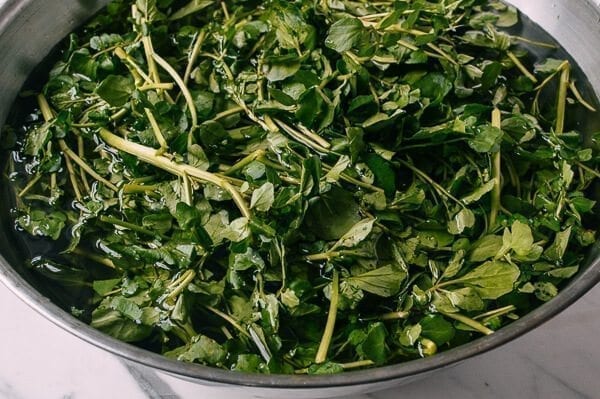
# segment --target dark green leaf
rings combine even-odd
[[[109,75],[100,83],[96,89],[96,94],[112,106],[117,107],[122,106],[128,102],[135,88],[133,81],[128,77],[117,75]]]

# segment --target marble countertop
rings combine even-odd
[[[600,324],[600,284],[563,313],[530,333],[498,349],[468,360],[454,367],[436,372],[425,379],[382,392],[345,398],[350,399],[388,399],[400,397],[427,398],[445,397],[466,399],[473,398],[596,398],[600,391],[600,346],[597,341]],[[217,397],[225,399],[223,392],[189,383],[168,375],[160,374],[123,362],[116,357],[92,346],[64,331],[33,311],[0,283],[0,399],[94,399],[117,398],[140,399],[176,399]]]

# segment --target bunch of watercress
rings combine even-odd
[[[526,49],[554,47],[512,34],[510,28],[520,22],[516,9],[495,1],[210,0],[117,0],[65,41],[41,91],[35,95],[37,106],[25,129],[6,131],[17,138],[7,169],[15,187],[17,228],[54,245],[39,252],[29,264],[56,300],[92,326],[115,337],[180,360],[247,372],[278,373],[329,373],[426,357],[490,333],[556,296],[563,283],[577,273],[588,247],[596,241],[593,193],[598,172],[598,136],[575,131],[568,115],[594,109],[579,92],[568,61],[551,58],[535,60]]]

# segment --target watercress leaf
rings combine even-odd
[[[17,218],[18,225],[30,234],[34,236],[44,236],[49,237],[54,240],[58,240],[66,224],[67,217],[64,213],[56,211],[56,212],[47,213],[41,210],[36,209]]]
[[[212,0],[192,0],[184,6],[176,11],[170,15],[169,20],[177,20],[202,10],[212,5],[215,2]]]
[[[550,282],[545,282],[542,281],[534,283],[534,292],[536,297],[542,301],[546,302],[554,298],[558,294],[558,290],[556,286]]]
[[[528,254],[531,250],[534,241],[531,229],[528,225],[518,220],[512,224],[511,228],[511,232],[512,248],[518,256],[524,256]]]
[[[255,268],[259,271],[265,269],[265,263],[259,253],[250,247],[243,253],[232,254],[230,262],[230,266],[234,271],[240,271],[247,270],[251,268]]]
[[[112,299],[109,306],[110,308],[119,312],[124,316],[128,318],[133,321],[139,321],[142,315],[142,311],[140,307],[132,300],[125,298],[121,296],[117,296]]]
[[[95,292],[102,296],[103,296],[107,295],[110,291],[111,292],[121,281],[120,277],[116,279],[100,280],[95,280],[92,285]]]
[[[321,364],[314,364],[308,367],[308,374],[313,374],[317,375],[322,374],[336,374],[341,372],[345,370],[342,365],[338,363],[332,362],[325,362]]]
[[[414,325],[409,325],[405,327],[402,331],[399,336],[399,341],[401,345],[408,347],[413,347],[418,340],[421,335],[422,331],[422,327],[419,323]]]
[[[318,237],[325,240],[339,240],[346,233],[357,223],[361,220],[359,213],[359,207],[352,194],[344,189],[333,186],[331,190],[321,195],[320,198],[309,206],[304,222],[309,230]]]
[[[357,245],[364,240],[365,240],[372,230],[376,219],[363,219],[351,227],[339,240],[335,245],[335,247],[342,247],[351,248]]]
[[[109,75],[100,83],[96,89],[96,94],[112,106],[116,107],[120,107],[126,104],[129,100],[135,88],[133,81],[131,78],[120,75]]]
[[[534,73],[545,74],[550,74],[554,73],[558,71],[560,66],[565,62],[562,60],[551,58],[547,58],[542,61],[535,64],[534,69]]]
[[[446,344],[454,338],[455,334],[455,330],[453,326],[449,321],[445,320],[443,316],[430,314],[421,319],[419,323],[422,329],[421,336],[428,338],[435,342],[439,346]]]
[[[45,123],[38,127],[37,127],[30,131],[25,140],[24,153],[31,156],[38,156],[45,147],[49,140],[52,138],[51,123]]]
[[[214,340],[204,335],[201,335],[194,337],[193,341],[186,351],[182,353],[178,356],[178,360],[190,362],[199,362],[210,365],[217,365],[223,362],[227,355],[227,351],[219,344]]]
[[[366,358],[371,360],[377,364],[382,364],[386,362],[388,352],[385,341],[387,336],[387,332],[382,322],[378,322],[369,326],[366,338],[365,339],[360,346],[360,351]]]
[[[448,224],[448,232],[455,235],[463,233],[466,228],[470,228],[474,226],[475,222],[475,215],[471,210],[467,208],[463,208],[458,212]]]
[[[327,36],[325,40],[325,45],[329,48],[341,53],[349,50],[362,41],[363,36],[365,33],[365,28],[358,18],[350,17],[346,17],[335,22],[330,28]]]
[[[578,272],[579,268],[579,266],[572,266],[568,267],[565,267],[553,269],[547,272],[546,274],[551,277],[563,279],[567,279],[572,277]]]
[[[447,79],[442,73],[435,72],[431,72],[422,77],[421,79],[414,83],[413,87],[419,90],[422,97],[426,97],[430,99],[432,105],[438,104],[449,94],[453,87],[452,82]]]
[[[450,301],[454,306],[467,311],[478,311],[484,309],[485,303],[475,289],[470,287],[467,287],[455,290],[446,292],[446,295]]]
[[[511,27],[515,25],[519,22],[518,12],[516,8],[512,6],[506,6],[506,9],[500,12],[499,13],[499,18],[496,23],[496,26],[501,27]]]
[[[364,148],[365,144],[363,139],[364,135],[364,130],[359,127],[351,127],[346,129],[346,133],[348,140],[351,158],[353,164],[357,162],[360,154]]]
[[[298,60],[290,60],[286,61],[271,61],[263,66],[263,71],[265,75],[270,82],[276,82],[284,80],[289,77],[293,76],[297,73],[301,66],[301,62]]]
[[[495,185],[495,180],[489,180],[489,181],[475,189],[474,191],[467,195],[460,200],[467,205],[478,201],[486,194],[492,191]]]
[[[383,188],[387,196],[391,196],[396,192],[396,174],[390,163],[380,156],[376,154],[369,154],[365,160],[370,169],[375,174],[375,184],[379,187]]]
[[[399,292],[402,284],[407,275],[406,272],[397,266],[391,265],[388,265],[366,272],[362,274],[349,277],[346,280],[349,284],[364,291],[383,297],[391,297]]]
[[[476,268],[459,279],[454,280],[454,282],[464,284],[474,288],[477,293],[484,299],[496,299],[503,295],[508,293],[513,290],[515,284],[520,274],[519,268],[513,264],[499,261],[488,261]]]
[[[474,137],[468,140],[469,146],[474,150],[481,153],[495,152],[499,151],[503,133],[501,129],[488,124],[484,124],[475,128]]]
[[[119,340],[126,342],[138,342],[148,337],[152,331],[152,327],[138,324],[130,319],[123,317],[119,311],[116,311],[109,308],[99,307],[92,312],[92,320],[90,324],[93,327]]]
[[[571,225],[563,231],[556,233],[555,238],[553,242],[544,252],[544,257],[552,261],[558,261],[562,260],[567,248],[570,238],[572,229]]]
[[[264,364],[260,356],[253,354],[239,354],[231,370],[244,372],[249,373],[258,373],[264,368]]]
[[[274,201],[274,185],[270,182],[265,183],[257,189],[253,191],[251,201],[250,208],[262,212],[268,211],[271,207]]]

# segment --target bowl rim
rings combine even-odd
[[[434,356],[390,365],[329,375],[305,375],[255,374],[231,371],[195,364],[180,362],[115,339],[89,326],[56,305],[38,291],[17,272],[0,253],[0,281],[19,298],[30,307],[54,324],[69,333],[97,347],[126,360],[180,377],[194,380],[201,383],[243,387],[252,387],[270,389],[304,389],[331,388],[373,384],[403,379],[443,368],[499,347],[517,338],[543,324],[578,300],[600,281],[600,243],[596,244],[583,268],[560,292],[554,299],[538,307],[519,319],[488,336],[482,337],[461,346],[439,353]],[[34,0],[7,0],[0,6],[0,35],[13,18]],[[592,4],[590,0],[584,0],[585,3]]]

